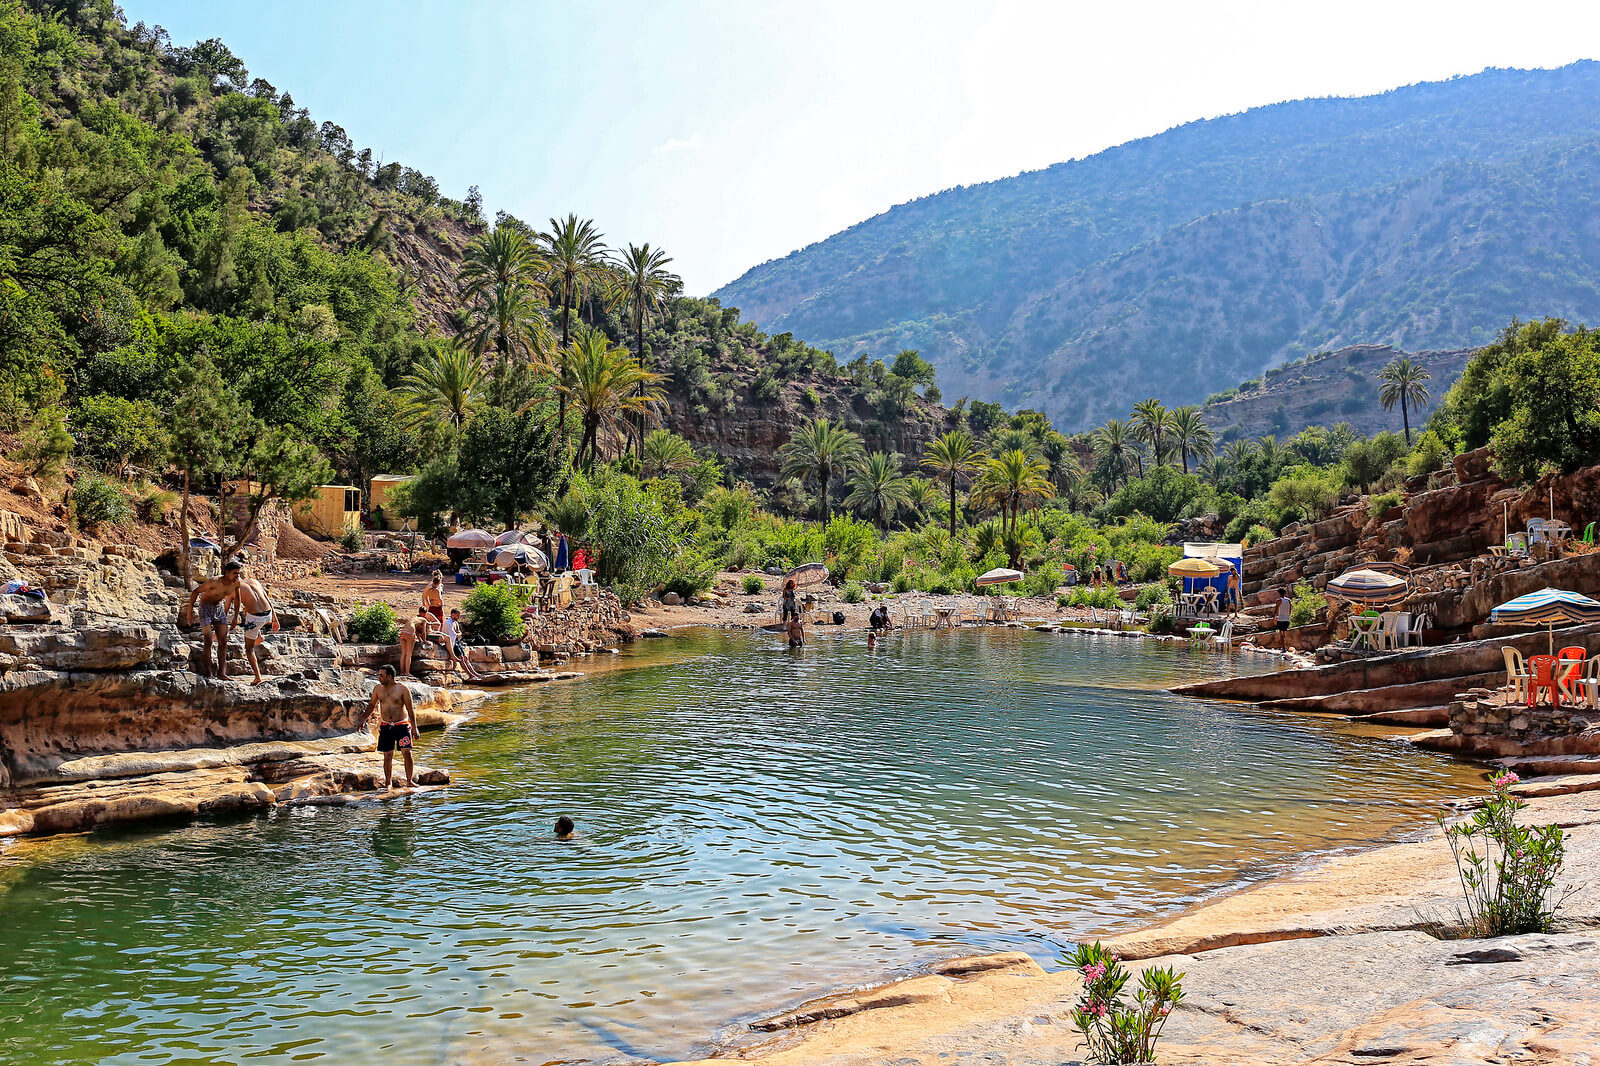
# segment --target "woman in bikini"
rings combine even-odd
[[[443,580],[441,572],[435,570],[429,585],[424,588],[422,595],[422,606],[425,611],[433,616],[435,621],[442,624],[444,617],[444,612],[442,594]]]

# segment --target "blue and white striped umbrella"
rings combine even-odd
[[[1324,591],[1328,594],[1359,604],[1388,604],[1403,598],[1408,590],[1408,582],[1403,578],[1369,569],[1357,569],[1342,574],[1328,582]]]
[[[1494,608],[1489,617],[1489,622],[1535,626],[1543,623],[1550,632],[1550,648],[1553,655],[1553,628],[1557,623],[1566,624],[1600,622],[1600,601],[1575,592],[1546,588],[1514,599]]]

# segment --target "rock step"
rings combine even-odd
[[[1402,725],[1435,728],[1449,726],[1449,704],[1441,704],[1429,706],[1382,711],[1368,714],[1350,715],[1351,721],[1369,722],[1388,725]]]
[[[1496,760],[1498,764],[1522,776],[1581,775],[1591,775],[1600,774],[1600,756],[1594,755],[1578,754],[1574,755],[1540,756],[1512,756]]]
[[[1264,702],[1262,706],[1271,710],[1304,711],[1368,715],[1380,712],[1408,710],[1431,707],[1452,700],[1454,696],[1475,687],[1489,687],[1504,679],[1503,671],[1419,681]]]

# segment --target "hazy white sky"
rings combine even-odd
[[[564,3],[479,0],[280,0],[274,3],[123,0],[129,20],[163,24],[178,44],[220,35],[251,69],[382,156],[433,174],[451,197],[479,184],[490,212],[502,208],[536,224],[571,210],[594,219],[612,243],[649,241],[668,250],[691,293],[706,293],[762,261],[785,254],[908,199],[1085,155],[1186,121],[1306,96],[1364,94],[1495,66],[1550,67],[1600,55],[1600,2],[1579,2],[1224,2],[1017,2],[1010,0],[609,0]]]

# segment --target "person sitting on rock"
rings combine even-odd
[[[476,679],[482,676],[472,665],[468,659],[467,652],[460,635],[461,610],[457,608],[450,611],[449,615],[439,627],[440,632],[438,643],[445,649],[447,660],[447,669],[452,669],[458,662],[468,678]]]
[[[411,693],[406,686],[397,682],[394,668],[386,664],[379,668],[379,683],[373,690],[368,708],[361,721],[360,728],[365,729],[375,711],[378,715],[377,748],[383,758],[383,781],[385,790],[392,788],[393,752],[398,748],[402,754],[405,772],[405,788],[414,788],[414,768],[412,746],[418,730]]]
[[[202,655],[199,668],[202,674],[209,676],[211,648],[214,639],[217,645],[217,678],[227,680],[227,640],[229,624],[229,603],[238,591],[242,564],[236,559],[230,559],[223,567],[221,576],[204,581],[194,589],[180,615],[180,624],[190,624],[198,620],[203,640]]]
[[[412,660],[416,647],[429,639],[435,628],[432,617],[424,607],[419,607],[415,618],[409,623],[401,627],[398,634],[400,653],[399,673],[403,675],[412,675]]]
[[[273,632],[279,631],[280,625],[267,592],[263,585],[251,575],[241,569],[238,588],[231,599],[233,606],[233,624],[238,627],[243,637],[247,659],[254,674],[253,684],[261,684],[263,680],[258,657],[258,650],[269,628]]]

